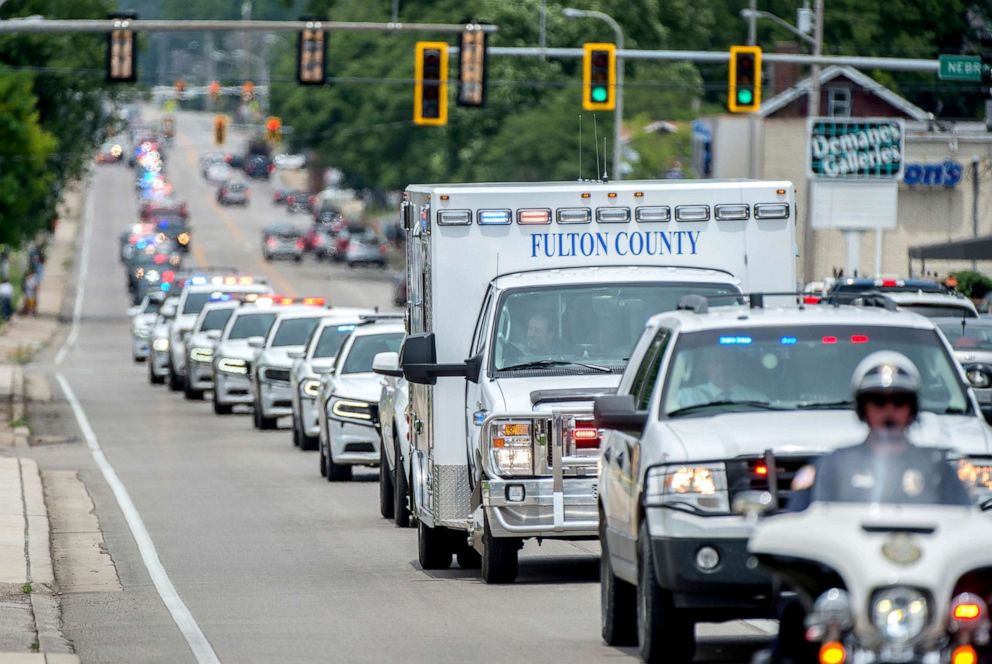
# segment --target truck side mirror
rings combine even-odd
[[[630,395],[610,395],[597,397],[594,401],[594,417],[597,427],[605,429],[611,429],[631,433],[641,433],[646,425],[648,415],[647,411],[638,411],[635,407],[634,397]]]
[[[399,354],[399,365],[402,369],[402,376],[412,383],[434,385],[438,377],[463,377],[474,382],[477,381],[481,367],[481,355],[457,364],[439,364],[436,360],[436,345],[433,333],[410,334],[405,338]]]
[[[399,355],[395,352],[383,352],[375,355],[372,367],[373,372],[381,375],[395,377],[403,377],[403,372],[399,366]]]

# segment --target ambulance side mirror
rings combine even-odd
[[[406,380],[412,383],[434,385],[438,377],[463,377],[474,382],[477,382],[481,367],[481,354],[462,363],[454,364],[439,364],[436,360],[436,343],[433,333],[410,334],[405,338],[399,354],[399,365]]]

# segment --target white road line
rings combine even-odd
[[[69,350],[75,343],[78,337],[80,320],[81,319],[89,261],[89,250],[92,224],[94,201],[92,190],[88,185],[87,189],[83,220],[84,228],[81,250],[80,266],[76,291],[71,328],[66,339],[54,358],[55,366],[61,365],[67,355]]]
[[[144,564],[158,593],[190,648],[198,664],[219,664],[220,660],[171,581],[159,558],[153,542],[142,520],[125,487],[101,449],[97,438],[81,405],[65,377],[60,372],[55,375],[73,411],[94,460],[113,493],[136,542]]]

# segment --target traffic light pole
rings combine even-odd
[[[138,19],[38,19],[30,18],[14,18],[0,21],[0,33],[105,33],[124,28],[136,32],[214,31],[257,32],[299,32],[307,28],[312,21],[221,20],[160,20]],[[458,34],[466,30],[466,24],[447,24],[425,23],[320,21],[321,29],[327,31],[418,32],[453,33]],[[498,28],[494,25],[478,25],[473,28],[488,33],[496,32]]]

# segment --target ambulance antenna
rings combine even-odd
[[[596,164],[594,174],[594,179],[598,175],[600,162],[599,160],[598,139],[598,126],[597,117],[598,116],[594,115],[594,141],[596,152]]]
[[[579,131],[578,161],[578,181],[582,181],[582,114],[580,113],[578,117]]]
[[[604,136],[604,148],[603,155],[604,153],[603,166],[603,174],[602,178],[603,182],[609,182],[609,177],[606,166],[607,162],[607,138],[608,137]]]

